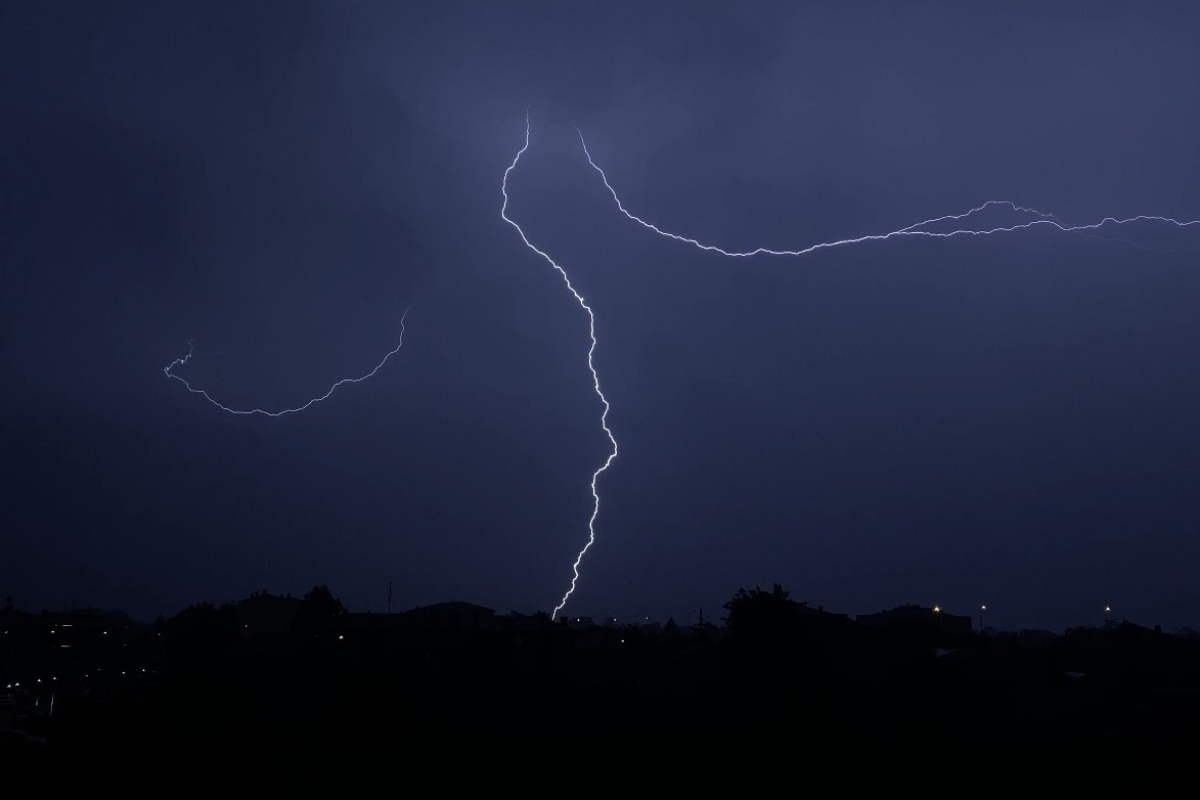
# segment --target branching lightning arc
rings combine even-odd
[[[1134,223],[1159,223],[1181,228],[1200,225],[1200,220],[1181,221],[1166,216],[1142,215],[1124,218],[1106,217],[1097,223],[1066,225],[1053,215],[1006,200],[989,200],[962,213],[945,215],[924,220],[893,231],[821,242],[794,250],[778,250],[762,247],[744,251],[730,250],[665,230],[633,214],[625,207],[604,171],[594,160],[581,131],[576,129],[587,161],[600,177],[620,212],[628,219],[661,236],[707,251],[734,258],[748,258],[756,256],[804,256],[818,251],[851,245],[885,241],[902,237],[949,238],[971,236],[990,236],[1046,226],[1062,232],[1098,236],[1106,226],[1120,227]],[[579,566],[584,556],[595,541],[595,522],[599,512],[600,499],[596,480],[610,467],[618,452],[617,443],[606,422],[610,406],[602,391],[593,358],[597,346],[594,311],[574,287],[565,270],[546,253],[532,244],[519,225],[507,216],[507,179],[530,144],[529,120],[527,115],[524,144],[504,173],[501,187],[504,200],[500,216],[516,229],[526,246],[547,261],[562,277],[568,289],[588,315],[591,346],[588,352],[588,365],[593,377],[595,391],[604,408],[600,423],[612,446],[611,453],[593,475],[591,485],[594,502],[592,515],[589,521],[587,542],[574,561],[570,587],[554,610],[554,617],[566,604],[579,581]],[[971,219],[989,210],[1006,210],[1026,217],[1025,221],[1007,225],[987,227],[968,225]],[[1102,238],[1139,247],[1144,246],[1130,240]],[[951,230],[930,230],[937,225],[952,226]]]
[[[399,341],[395,348],[384,355],[374,368],[362,376],[342,379],[336,382],[322,395],[309,400],[301,406],[274,411],[269,411],[259,408],[244,410],[230,408],[217,401],[204,390],[195,388],[185,379],[174,372],[175,368],[185,366],[193,354],[193,349],[190,342],[188,354],[173,361],[163,369],[166,376],[182,383],[188,391],[202,396],[209,402],[225,412],[236,415],[261,415],[269,417],[278,417],[303,411],[328,398],[342,385],[362,382],[374,376],[402,347],[408,309],[406,309],[401,319],[401,328]]]
[[[907,237],[946,238],[972,236],[988,236],[1044,227],[1068,233],[1099,236],[1108,225],[1117,228],[1134,223],[1159,223],[1179,228],[1200,227],[1200,220],[1181,221],[1165,216],[1144,215],[1122,218],[1107,217],[1096,223],[1068,226],[1052,215],[1005,200],[990,200],[963,213],[930,218],[893,231],[816,243],[796,250],[778,250],[762,247],[744,251],[730,250],[662,229],[628,211],[604,171],[593,159],[582,133],[577,130],[584,155],[590,165],[599,175],[621,214],[630,220],[660,236],[706,251],[734,258],[748,258],[756,256],[803,256],[822,250]],[[526,247],[543,259],[561,276],[566,287],[587,316],[590,342],[586,357],[595,392],[603,408],[600,425],[612,448],[591,478],[592,507],[586,542],[573,561],[570,585],[552,612],[554,618],[567,603],[577,587],[582,560],[596,541],[596,523],[600,509],[599,480],[618,456],[618,444],[607,422],[611,407],[602,389],[594,358],[598,344],[594,311],[575,287],[565,269],[550,256],[531,242],[519,224],[508,216],[508,179],[530,146],[530,125],[527,113],[524,142],[503,174],[501,218],[515,229]],[[278,417],[303,411],[327,399],[342,385],[362,382],[372,377],[402,348],[408,310],[401,319],[400,342],[365,375],[338,380],[323,394],[296,407],[273,411],[256,408],[245,410],[231,408],[217,401],[205,390],[196,388],[174,371],[192,359],[193,351],[190,345],[187,354],[164,367],[164,375],[183,384],[189,392],[200,395],[216,407],[230,414]],[[970,220],[989,210],[1006,210],[1026,217],[1025,221],[996,227],[970,226]],[[1118,241],[1137,247],[1143,246],[1127,239],[1111,239],[1105,235],[1105,240]],[[935,226],[949,227],[949,230],[930,230]]]
[[[667,231],[635,215],[626,209],[603,170],[592,158],[581,131],[576,129],[586,158],[601,178],[621,213],[630,220],[661,236],[691,245],[701,250],[736,258],[747,258],[760,255],[779,256],[802,256],[821,250],[906,237],[947,238],[969,236],[986,236],[1026,230],[1039,226],[1049,226],[1062,232],[1095,234],[1107,225],[1119,226],[1140,222],[1158,222],[1181,228],[1200,225],[1200,220],[1180,221],[1169,217],[1150,215],[1141,215],[1119,219],[1107,217],[1096,223],[1077,225],[1064,225],[1054,215],[1018,205],[1008,200],[990,200],[965,212],[928,219],[887,233],[873,234],[818,243],[796,250],[777,250],[761,247],[746,251],[734,251],[701,242],[696,239]],[[986,228],[958,228],[947,231],[932,231],[927,228],[940,223],[955,223],[967,220],[985,210],[1005,207],[1013,212],[1034,216],[1031,220],[1011,225]],[[1136,246],[1140,245],[1124,240],[1118,240]]]
[[[601,388],[599,377],[594,364],[594,355],[597,345],[594,313],[581,294],[576,290],[564,268],[554,261],[549,255],[532,244],[520,226],[507,215],[508,196],[507,181],[511,172],[516,168],[521,157],[528,149],[530,141],[530,126],[527,114],[524,143],[504,173],[501,186],[503,201],[501,209],[501,218],[516,229],[525,245],[548,263],[560,274],[568,290],[587,314],[589,326],[590,346],[587,356],[588,366],[592,376],[594,390],[602,404],[601,426],[611,445],[611,451],[592,476],[591,487],[594,502],[591,516],[588,523],[588,540],[579,552],[572,566],[573,576],[568,589],[551,614],[551,618],[556,618],[558,613],[566,604],[576,587],[579,577],[579,567],[585,555],[595,541],[595,524],[600,508],[600,497],[597,487],[598,478],[607,470],[618,455],[617,441],[607,423],[610,405]]]

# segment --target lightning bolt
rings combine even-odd
[[[944,238],[996,235],[1047,226],[1062,232],[1097,236],[1106,225],[1121,226],[1138,222],[1158,222],[1180,228],[1200,226],[1200,220],[1180,221],[1166,216],[1144,215],[1122,218],[1106,217],[1099,222],[1080,225],[1067,225],[1052,215],[1005,200],[990,200],[965,212],[927,219],[893,231],[817,243],[798,250],[778,250],[762,247],[746,251],[733,251],[662,229],[627,210],[603,170],[594,160],[581,131],[576,129],[585,157],[592,168],[598,173],[620,212],[630,220],[660,236],[728,257],[747,258],[760,255],[798,257],[821,250],[906,237]],[[527,111],[524,142],[503,174],[501,188],[503,199],[500,218],[515,229],[526,247],[546,261],[562,278],[567,289],[587,315],[590,343],[587,353],[587,364],[593,380],[593,388],[603,407],[600,424],[612,450],[592,475],[590,483],[593,501],[586,542],[573,561],[571,584],[551,613],[553,618],[565,606],[577,587],[582,560],[596,541],[595,525],[600,509],[599,479],[618,456],[618,444],[606,420],[612,407],[603,392],[594,360],[597,345],[595,312],[574,286],[566,270],[545,252],[534,245],[517,222],[508,216],[508,178],[530,146],[530,122]],[[231,408],[217,401],[205,390],[196,388],[175,372],[192,358],[194,352],[190,342],[187,354],[169,363],[163,370],[166,376],[182,383],[189,392],[200,395],[216,407],[230,414],[278,417],[303,411],[328,398],[343,385],[363,382],[374,376],[402,348],[408,309],[402,317],[399,343],[366,374],[337,381],[323,394],[296,407],[273,411],[256,408],[245,410]],[[997,207],[1033,217],[1028,221],[996,227],[956,227],[951,230],[929,230],[934,225],[966,224],[977,214]],[[1137,247],[1144,246],[1125,239],[1116,240]]]
[[[627,210],[601,167],[594,161],[581,131],[577,127],[576,131],[588,162],[598,173],[621,213],[630,220],[663,237],[694,246],[701,250],[736,258],[747,258],[760,255],[777,256],[802,256],[821,250],[904,237],[950,238],[966,236],[988,236],[1030,229],[1036,226],[1049,226],[1062,232],[1094,235],[1107,224],[1121,226],[1137,222],[1159,222],[1182,228],[1200,225],[1200,220],[1180,221],[1169,217],[1150,215],[1141,215],[1119,219],[1107,216],[1099,222],[1079,225],[1065,225],[1053,215],[1019,205],[1007,200],[990,200],[963,213],[946,215],[925,220],[893,231],[817,243],[798,250],[778,250],[762,247],[747,251],[731,251],[715,245],[702,243],[696,239],[664,230]],[[967,220],[983,211],[999,207],[1009,209],[1017,213],[1032,215],[1037,218],[1022,223],[988,228],[963,227],[948,231],[931,231],[926,228],[939,223],[955,223]],[[1141,246],[1127,240],[1117,240],[1137,247]]]
[[[587,315],[589,327],[590,345],[587,355],[588,367],[592,375],[594,391],[604,406],[600,421],[602,428],[612,447],[611,452],[593,474],[591,481],[591,489],[594,501],[592,513],[588,523],[588,540],[579,552],[572,566],[573,575],[570,586],[552,612],[551,619],[556,618],[559,611],[564,607],[575,590],[580,576],[579,567],[585,555],[595,542],[595,524],[600,508],[600,497],[597,487],[598,478],[607,470],[618,455],[618,444],[607,423],[610,405],[602,391],[599,376],[594,364],[594,355],[597,345],[595,326],[595,314],[584,298],[575,288],[565,270],[546,253],[532,244],[520,226],[507,215],[508,196],[507,183],[510,173],[516,168],[521,157],[530,147],[530,125],[527,111],[524,143],[504,173],[501,186],[503,201],[501,209],[501,218],[516,230],[527,247],[542,258],[561,275],[566,287]]]
[[[589,164],[598,173],[620,212],[630,220],[661,236],[707,251],[735,258],[748,258],[761,255],[799,257],[821,250],[906,237],[920,237],[942,239],[966,236],[989,236],[1047,226],[1062,232],[1106,238],[1099,231],[1110,224],[1118,227],[1137,222],[1159,222],[1182,228],[1200,225],[1200,220],[1181,221],[1165,216],[1141,215],[1120,219],[1106,216],[1101,222],[1079,225],[1066,225],[1053,215],[1006,200],[989,200],[962,213],[933,217],[893,231],[817,243],[798,250],[778,250],[762,247],[746,251],[733,251],[665,230],[632,213],[625,207],[604,171],[593,159],[582,132],[576,128],[580,143]],[[532,244],[518,224],[507,216],[507,179],[528,148],[530,140],[528,112],[524,144],[504,173],[501,189],[504,199],[500,216],[515,228],[526,245],[560,273],[568,289],[588,315],[591,346],[588,352],[588,364],[593,376],[595,392],[605,407],[600,422],[612,445],[612,452],[593,475],[591,486],[595,503],[588,527],[588,541],[573,563],[573,576],[570,587],[554,611],[554,617],[567,602],[577,585],[581,560],[595,541],[594,524],[598,514],[600,501],[596,481],[618,455],[617,443],[606,423],[610,406],[601,389],[593,358],[597,344],[594,313],[571,283],[566,271],[547,254]],[[1034,218],[1017,224],[991,227],[968,226],[970,219],[990,209],[1004,209]],[[1114,240],[1142,249],[1151,249],[1126,239]],[[951,230],[930,230],[934,225],[958,225]]]
[[[322,395],[309,400],[301,406],[275,411],[269,411],[259,408],[244,410],[230,408],[217,401],[204,390],[195,388],[185,379],[174,372],[175,368],[185,366],[194,353],[190,340],[188,354],[173,361],[164,368],[164,372],[167,377],[178,381],[184,385],[188,391],[202,396],[209,402],[225,412],[236,415],[261,415],[269,417],[278,417],[303,411],[328,398],[340,387],[346,384],[356,384],[371,378],[402,348],[407,314],[409,309],[406,309],[401,320],[401,330],[398,344],[379,361],[374,368],[362,376],[342,379],[336,382]]]

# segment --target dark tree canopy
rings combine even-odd
[[[741,587],[731,600],[723,605],[728,613],[724,620],[731,633],[736,637],[747,639],[771,638],[795,633],[799,627],[801,620],[799,603],[791,600],[787,592],[778,584],[774,584],[773,589],[769,592],[757,587],[749,591]]]
[[[294,622],[296,631],[303,634],[311,634],[320,626],[346,613],[346,609],[341,601],[337,599],[326,585],[318,585],[309,590],[303,597]]]
[[[238,625],[232,610],[228,608],[219,608],[207,602],[187,607],[162,624],[173,653],[192,659],[199,657],[208,658],[230,651],[238,643]]]

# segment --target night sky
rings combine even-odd
[[[500,218],[502,176],[531,129],[531,146],[509,178],[509,215],[568,272],[596,313],[597,365],[621,454],[602,479],[598,534],[567,612],[598,617],[715,618],[737,587],[781,583],[797,599],[856,614],[914,601],[969,615],[986,602],[988,626],[1057,628],[1101,621],[1103,605],[1140,624],[1200,625],[1200,231],[1171,235],[1172,253],[1044,229],[986,238],[886,241],[789,258],[727,259],[660,238],[622,217],[578,146],[577,125],[629,209],[663,227],[729,248],[790,247],[893,229],[999,198],[1037,207],[1075,224],[1146,213],[1200,219],[1200,9],[1193,3],[763,3],[633,2],[205,3],[3,2],[0,11],[0,590],[20,608],[119,607],[140,620],[261,590],[298,595],[323,582],[353,610],[384,610],[391,580],[396,610],[453,599],[527,613],[551,610],[565,590],[591,514],[590,476],[608,452],[587,367],[588,319],[555,272]],[[371,369],[396,343],[408,307],[404,347],[370,381],[344,387],[306,412],[276,419],[227,415],[162,373],[194,341],[195,356],[179,373],[230,407],[285,409]],[[1142,226],[1120,234],[1158,246],[1161,230]]]

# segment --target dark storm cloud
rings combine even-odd
[[[1187,4],[681,4],[677,3],[169,4],[12,3],[0,10],[2,86],[0,363],[4,372],[0,588],[24,605],[117,604],[145,617],[194,601],[329,583],[353,608],[381,607],[389,578],[400,606],[458,597],[506,609],[548,609],[564,588],[590,512],[587,478],[605,453],[586,365],[586,321],[555,275],[499,220],[499,178],[520,145],[528,105],[534,143],[510,183],[513,217],[569,270],[597,312],[599,366],[623,455],[604,478],[602,515],[574,608],[583,613],[713,614],[738,585],[782,581],[796,596],[858,612],[907,601],[990,605],[997,625],[1061,625],[1085,620],[1104,601],[1168,625],[1195,619],[1200,607],[1186,567],[1197,554],[1196,314],[1200,277],[1195,253],[1159,254],[1055,235],[862,247],[808,258],[728,262],[657,239],[619,217],[577,147],[575,124],[634,213],[728,247],[799,245],[888,229],[999,197],[1046,208],[1073,222],[1142,213],[1200,217],[1198,16]],[[365,372],[393,347],[409,303],[407,346],[371,383],[345,388],[311,414],[280,420],[230,418],[183,391],[160,368],[197,342],[188,377],[231,405],[279,408],[323,392],[336,379]]]

